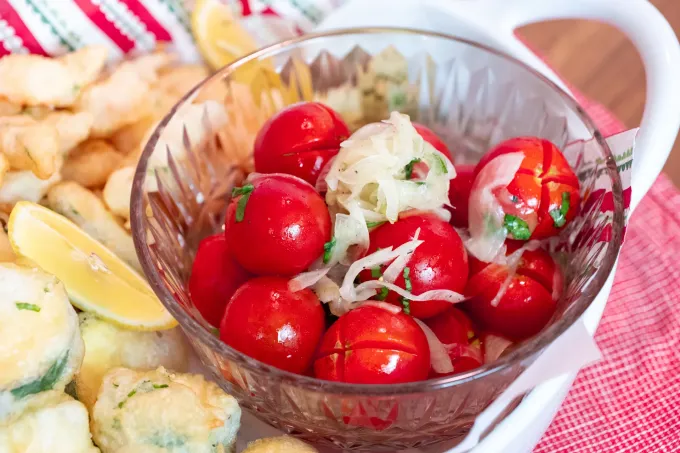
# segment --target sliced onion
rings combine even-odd
[[[528,242],[514,252],[507,256],[504,256],[503,259],[496,258],[498,264],[503,264],[507,266],[508,270],[508,274],[503,282],[496,295],[490,303],[493,308],[497,306],[511,284],[516,272],[522,256],[525,251],[532,251],[538,249],[541,244],[539,241],[533,240]]]
[[[505,350],[513,344],[510,340],[500,336],[492,334],[487,334],[482,338],[482,342],[484,346],[484,363],[490,363],[498,359]]]
[[[430,351],[431,365],[432,369],[437,373],[442,374],[448,374],[453,372],[454,370],[452,362],[447,350],[431,329],[423,322],[415,318],[413,318],[423,331],[427,339]]]
[[[371,269],[375,267],[391,261],[403,255],[414,253],[413,250],[423,242],[419,240],[412,240],[403,244],[396,249],[390,247],[383,249],[377,251],[358,260],[351,264],[343,281],[340,291],[343,298],[352,301],[357,301],[357,291],[354,286],[354,281],[361,272],[366,269]]]
[[[355,288],[356,294],[363,294],[367,290],[373,290],[375,295],[375,289],[385,287],[403,297],[415,302],[434,300],[439,300],[455,304],[465,300],[465,296],[450,290],[432,290],[416,295],[392,283],[378,280],[371,280],[360,284]]]
[[[328,187],[325,179],[329,172],[335,158],[334,156],[333,158],[329,159],[321,170],[317,178],[315,188],[317,192],[322,193],[328,190]]]
[[[293,292],[296,292],[309,287],[313,286],[323,277],[329,272],[330,268],[323,268],[316,270],[310,271],[299,274],[293,278],[288,282],[288,289]]]
[[[485,262],[490,262],[498,255],[504,244],[507,232],[504,226],[504,220],[505,214],[502,207],[494,194],[495,190],[506,187],[513,179],[525,156],[521,151],[498,156],[491,160],[480,172],[476,177],[471,190],[469,202],[469,212],[470,238],[466,243],[466,247],[471,254],[478,259]]]
[[[379,308],[387,311],[393,314],[399,314],[403,309],[399,306],[385,302],[379,301],[368,300],[363,302],[358,303],[354,308],[364,307],[365,306],[369,306]]]
[[[411,257],[411,256],[418,246],[417,242],[419,238],[420,228],[418,228],[415,233],[412,241],[407,242],[404,246],[409,246],[404,248],[403,252],[387,267],[383,274],[383,280],[390,283],[393,283],[403,271]]]

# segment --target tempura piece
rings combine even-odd
[[[131,235],[120,225],[115,217],[109,212],[101,201],[94,193],[72,181],[67,181],[58,184],[51,188],[47,195],[47,202],[51,209],[65,216],[81,227],[84,231],[104,245],[135,269],[141,272],[141,267],[137,258]]]
[[[0,452],[5,453],[98,453],[99,449],[93,445],[89,428],[88,413],[84,406],[79,402],[62,392],[53,390],[44,392],[37,396],[18,413],[5,423],[0,423]]]
[[[300,440],[297,439],[290,436],[281,436],[277,437],[259,439],[249,443],[247,447],[242,453],[318,453],[318,450]]]
[[[210,72],[208,67],[202,64],[191,64],[189,65],[182,65],[171,67],[161,71],[158,81],[155,87],[171,95],[178,101],[198,84],[209,76]]]
[[[189,356],[189,347],[179,327],[167,331],[147,332],[126,330],[100,319],[89,313],[79,313],[80,327],[86,351],[82,366],[75,379],[77,397],[90,411],[94,405],[104,376],[110,370],[117,367],[124,367],[140,370],[153,370],[161,366],[176,372],[184,372],[188,370]]]
[[[13,411],[14,404],[31,395],[53,389],[63,391],[81,365],[84,354],[84,344],[80,334],[77,315],[70,303],[64,285],[54,277],[38,269],[25,268],[9,263],[0,263],[0,371],[0,422]]]
[[[4,229],[0,229],[0,262],[13,262],[16,260],[16,256],[12,248],[7,234]]]
[[[53,112],[45,116],[42,120],[44,123],[52,125],[56,129],[59,139],[59,148],[62,155],[67,154],[79,144],[88,138],[93,123],[93,119],[91,114],[87,112],[74,113],[65,111]]]
[[[103,191],[103,197],[107,206],[111,212],[125,219],[130,219],[130,201],[132,186],[135,170],[135,166],[127,166],[114,171],[109,177]]]
[[[40,201],[52,186],[61,180],[61,176],[60,172],[55,172],[49,179],[45,180],[39,179],[30,171],[11,171],[6,173],[0,187],[0,210],[4,212],[10,212],[13,207],[17,202],[22,200],[36,202]]]
[[[43,105],[55,107],[68,107],[74,104],[83,90],[98,77],[105,64],[108,52],[105,46],[89,46],[59,58],[53,58],[34,55],[11,54],[0,59],[0,97],[4,97],[10,102],[21,105]]]
[[[150,114],[152,85],[157,79],[158,70],[170,63],[173,58],[168,54],[158,53],[143,56],[120,64],[109,77],[89,87],[83,92],[76,105],[76,110],[88,112],[92,114],[94,118],[92,137],[108,137],[122,127],[134,123]]]
[[[83,186],[89,188],[94,188],[103,187],[108,179],[110,174],[119,166],[122,161],[124,156],[120,153],[107,141],[100,139],[91,139],[82,143],[71,152],[62,169],[62,176],[64,180],[74,181]]]
[[[13,103],[5,99],[0,99],[0,116],[9,116],[16,115],[21,113],[22,109],[21,105]]]
[[[124,368],[115,368],[105,375],[93,412],[92,432],[96,443],[104,453],[114,453],[124,447],[145,446],[162,447],[166,453],[210,453],[232,450],[240,423],[241,410],[234,398],[227,394],[215,384],[204,379],[202,375],[172,374],[161,367],[156,371],[139,372]]]
[[[32,172],[39,178],[44,180],[49,178],[58,170],[60,154],[60,139],[56,128],[52,125],[41,121],[37,121],[29,116],[20,115],[11,117],[0,117],[0,153],[4,154],[11,168],[15,170],[28,170]]]

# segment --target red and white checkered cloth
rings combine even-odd
[[[667,177],[661,175],[631,217],[626,234],[626,242],[621,253],[614,285],[595,339],[603,354],[603,360],[581,372],[559,412],[534,453],[650,453],[680,451],[680,260],[680,194]],[[581,102],[606,136],[623,130],[623,125],[601,106],[580,97]]]

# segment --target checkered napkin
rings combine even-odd
[[[666,177],[661,175],[630,218],[626,234],[626,242],[620,255],[614,285],[595,338],[604,358],[580,373],[558,414],[537,447],[535,453],[650,453],[680,451],[680,299],[680,193]],[[623,125],[602,106],[577,95],[581,103],[606,136],[624,130]]]

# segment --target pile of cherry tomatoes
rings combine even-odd
[[[384,288],[372,299],[402,307],[402,311],[387,310],[376,304],[364,304],[339,317],[331,316],[310,287],[292,292],[288,282],[321,257],[328,256],[334,246],[332,219],[325,199],[315,188],[323,167],[339,152],[340,144],[352,134],[340,116],[326,105],[311,102],[293,105],[273,116],[262,128],[254,144],[255,176],[235,190],[226,214],[225,231],[203,240],[198,249],[188,287],[194,304],[208,322],[219,328],[220,340],[251,357],[281,369],[333,381],[372,384],[413,382],[440,375],[431,368],[431,345],[425,330],[430,330],[445,347],[455,373],[471,370],[500,355],[495,345],[516,343],[537,334],[553,318],[562,284],[561,271],[549,253],[541,248],[526,250],[512,269],[508,265],[482,262],[469,255],[456,228],[468,228],[468,203],[476,175],[498,155],[521,151],[525,157],[512,182],[497,195],[504,210],[508,256],[530,240],[540,240],[559,234],[578,212],[580,202],[578,180],[559,149],[547,140],[531,137],[513,138],[490,150],[476,166],[456,165],[457,177],[450,182],[450,223],[432,212],[406,211],[397,222],[371,225],[368,254],[391,246],[395,248],[417,236],[423,242],[412,254],[394,284],[415,295],[432,290],[451,290],[466,296],[460,305],[438,300],[412,301]],[[455,158],[444,143],[428,128],[413,123],[420,135],[454,162]],[[380,278],[389,263],[364,270],[359,276],[360,282]]]

